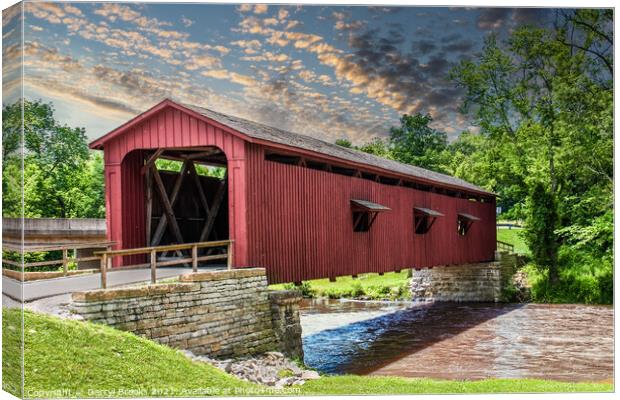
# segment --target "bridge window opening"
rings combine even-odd
[[[328,166],[324,163],[308,160],[306,160],[306,167],[312,169],[316,170],[325,171],[327,167]]]
[[[399,179],[381,176],[379,178],[379,182],[383,184],[390,185],[392,185],[393,186],[398,184],[399,183]]]
[[[374,181],[376,180],[377,176],[374,174],[369,173],[361,172],[361,178],[369,180]]]
[[[414,228],[416,234],[424,234],[428,233],[438,217],[444,216],[443,214],[435,210],[427,208],[420,207],[416,207],[414,210]]]
[[[368,232],[372,224],[370,214],[369,212],[361,211],[353,211],[353,228],[354,232]]]
[[[473,224],[475,222],[480,220],[480,218],[474,216],[469,214],[463,213],[459,213],[457,216],[457,231],[461,236],[465,236],[468,232]]]
[[[355,175],[357,171],[353,169],[345,168],[336,166],[332,166],[332,172],[338,174],[348,176],[353,176]]]
[[[376,219],[378,214],[386,211],[390,211],[390,208],[379,204],[364,200],[352,199],[351,202],[353,226],[354,232],[368,232],[372,226]]]
[[[161,149],[145,154],[143,170],[145,186],[145,216],[146,246],[156,246],[222,240],[229,239],[228,212],[228,189],[227,162],[225,154],[219,149],[214,147],[202,148],[179,148]],[[190,251],[184,250],[171,253],[164,252],[158,255],[158,259],[163,259],[188,256]],[[215,255],[223,249],[205,249],[199,250],[207,255]]]
[[[301,167],[330,172],[342,175],[361,178],[387,185],[395,186],[399,185],[420,191],[435,193],[451,197],[466,198],[472,201],[477,201],[484,202],[483,198],[472,197],[471,195],[466,193],[412,181],[402,180],[398,178],[383,176],[373,173],[331,164],[294,155],[271,152],[267,152],[264,156],[265,160],[288,165],[293,165]]]
[[[271,153],[273,154],[266,154],[265,157],[266,160],[271,161],[277,162],[282,164],[293,165],[298,165],[300,162],[300,157]]]

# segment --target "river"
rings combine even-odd
[[[326,374],[381,375],[448,379],[531,378],[567,381],[611,381],[613,377],[613,310],[611,306],[528,304],[462,303],[429,303],[423,304],[367,302],[328,300],[313,300],[304,302],[301,311],[305,363]]]

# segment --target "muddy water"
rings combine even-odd
[[[329,301],[307,302],[302,309],[303,340],[306,364],[323,372],[333,374],[359,374],[452,379],[517,378],[533,378],[569,381],[605,381],[613,378],[613,308],[607,306],[466,303],[462,304],[445,303],[416,305]]]

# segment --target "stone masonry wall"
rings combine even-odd
[[[491,262],[429,268],[414,271],[410,283],[412,299],[416,301],[492,302],[500,302],[502,290],[515,272],[517,260],[516,256],[500,253],[497,257],[497,261]]]
[[[277,338],[278,347],[279,351],[293,358],[303,360],[302,332],[299,315],[299,306],[302,299],[301,291],[295,290],[290,290],[288,291],[273,291],[269,293],[272,315],[272,322],[274,331]]]
[[[301,350],[292,345],[297,340],[287,335],[299,334],[299,347],[301,342],[298,310],[293,303],[301,299],[294,293],[283,293],[281,297],[291,310],[292,316],[285,321],[280,321],[280,305],[271,303],[264,269],[259,268],[224,271],[202,272],[180,276],[180,283],[158,284],[135,287],[78,292],[73,294],[72,311],[93,322],[106,324],[118,329],[129,331],[175,348],[190,350],[195,354],[221,358],[246,356],[278,349],[288,349],[295,357]]]

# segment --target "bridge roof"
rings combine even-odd
[[[315,137],[292,132],[270,126],[238,117],[218,112],[202,107],[173,101],[166,99],[148,111],[140,115],[118,128],[91,143],[91,147],[101,149],[106,141],[145,119],[151,113],[159,110],[166,106],[171,106],[203,116],[208,120],[214,121],[235,131],[242,134],[249,142],[259,141],[283,145],[293,150],[298,149],[320,154],[333,159],[351,162],[361,166],[369,166],[431,183],[435,183],[479,194],[495,196],[495,194],[459,178],[411,165],[380,157],[357,150],[337,145]]]

